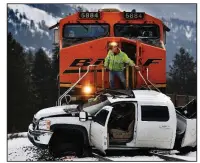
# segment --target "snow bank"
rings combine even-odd
[[[8,149],[15,148],[20,148],[26,146],[33,146],[31,142],[26,138],[18,138],[14,139],[8,140]]]
[[[96,158],[87,157],[85,158],[78,158],[70,159],[73,161],[85,161],[83,162],[88,161],[98,161],[98,159]],[[65,161],[65,160],[64,159],[64,161]],[[68,160],[67,159],[67,161],[68,161]],[[70,161],[70,160],[69,160],[69,161]]]
[[[8,161],[27,161],[28,159],[33,158],[34,153],[30,150],[32,149],[27,147],[33,147],[33,146],[30,141],[26,138],[18,138],[14,139],[8,140]],[[37,160],[32,160],[35,161]]]
[[[184,156],[180,155],[169,155],[175,158],[177,158],[189,161],[196,161],[196,151],[195,154],[190,154],[194,152],[192,152],[188,153],[188,154]]]
[[[107,157],[110,159],[114,161],[164,161],[164,160],[156,156],[141,156],[127,157],[123,156],[121,157]]]
[[[32,144],[28,139],[27,137],[22,137],[24,138],[19,138],[9,139],[8,142],[8,161],[48,161],[46,160],[53,161],[47,153],[46,151],[39,149],[32,145]],[[128,156],[114,156],[110,157],[106,157],[114,161],[164,161],[164,160],[156,156],[136,156],[132,157]],[[175,150],[174,155],[169,155],[171,156],[190,161],[196,161],[196,152],[191,152],[183,156],[177,155],[175,155],[176,151]],[[93,157],[87,157],[85,158],[76,158],[68,159],[64,158],[58,161],[98,161],[98,159]],[[28,133],[25,132],[23,133],[16,133],[23,136],[24,136]],[[9,133],[8,136],[10,135]]]
[[[19,133],[16,133],[8,134],[8,139],[12,139],[22,137],[27,137],[27,132],[23,132]]]
[[[191,152],[187,154],[186,155],[186,156],[191,157],[195,157],[196,159],[196,152]]]

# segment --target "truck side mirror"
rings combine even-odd
[[[84,122],[88,120],[88,116],[87,112],[82,111],[82,112],[79,113],[79,121],[80,121]]]
[[[54,44],[59,44],[59,30],[58,29],[54,29]]]

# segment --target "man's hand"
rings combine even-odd
[[[140,67],[136,65],[134,65],[135,68],[138,72],[140,69]]]
[[[109,70],[108,66],[104,66],[105,69],[108,70]]]

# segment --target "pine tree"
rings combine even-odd
[[[22,15],[24,19],[27,19],[26,15],[23,11],[23,15]]]
[[[44,30],[48,30],[48,28],[44,20],[42,20],[40,24],[40,28]]]
[[[31,96],[30,99],[31,97],[30,101],[32,101],[32,105],[35,111],[37,111],[36,106],[35,108],[36,96],[36,87],[33,81],[33,66],[35,57],[30,49],[27,53],[26,58],[25,57],[26,61],[26,62],[28,65],[28,71],[27,69],[29,76],[28,80],[27,82],[29,86],[29,92]]]
[[[35,27],[34,21],[32,20],[31,19],[30,26],[33,30]]]
[[[85,9],[81,6],[78,6],[77,9],[78,12],[83,12],[84,10]]]
[[[52,100],[52,96],[51,92],[52,92],[51,88],[52,84],[52,76],[51,78],[52,70],[50,60],[46,54],[42,49],[39,49],[35,54],[35,58],[33,66],[33,81],[36,87],[36,95],[37,101],[36,105],[38,109],[40,109],[48,107],[55,105],[54,104]]]
[[[59,95],[58,94],[59,80],[58,82],[59,68],[59,46],[57,46],[55,45],[53,50],[51,51],[53,51],[52,62],[52,91],[53,101],[56,103],[57,100]]]
[[[22,18],[24,17],[21,15],[21,12],[19,16],[21,21]]]
[[[187,52],[186,52],[184,48],[180,48],[179,53],[176,54],[173,61],[173,65],[171,67],[170,65],[170,70],[169,75],[170,79],[168,79],[168,91],[170,88],[172,92],[173,90],[173,93],[181,94],[196,95],[197,83],[196,64],[193,57]]]
[[[21,118],[22,115],[25,115],[30,111],[31,107],[29,99],[30,97],[29,86],[27,82],[28,81],[30,77],[28,74],[28,66],[26,63],[25,57],[26,55],[23,50],[22,46],[14,39],[13,38],[11,33],[9,33],[8,36],[8,48],[7,50],[8,54],[7,63],[8,61],[7,68],[7,98],[8,124],[8,132],[12,132],[12,127],[19,131],[23,131],[23,129],[27,128],[27,123],[25,122],[30,121],[30,120],[28,116],[23,117],[23,121]]]

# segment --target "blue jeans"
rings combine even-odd
[[[114,89],[115,85],[114,77],[117,76],[120,80],[123,85],[124,88],[123,89],[127,88],[126,87],[126,82],[125,78],[124,73],[123,71],[109,71],[109,78],[110,88],[113,89]]]

